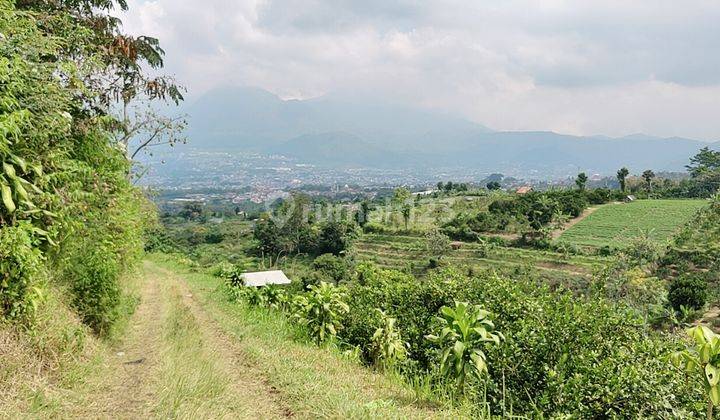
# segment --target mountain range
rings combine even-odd
[[[661,138],[639,134],[618,138],[602,136],[574,136],[545,131],[496,131],[459,117],[439,112],[365,98],[352,98],[330,95],[307,100],[284,100],[269,92],[260,89],[243,87],[228,87],[209,91],[185,108],[190,122],[188,134],[192,146],[199,149],[236,151],[241,150],[285,155],[303,162],[324,166],[357,166],[383,168],[464,167],[497,171],[571,173],[582,170],[594,173],[612,173],[624,165],[635,171],[646,169],[678,171],[683,169],[689,158],[706,145],[719,149],[720,143],[711,143],[685,138]]]

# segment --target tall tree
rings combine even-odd
[[[720,171],[720,151],[713,151],[708,147],[704,147],[694,156],[690,158],[690,164],[685,166],[693,178],[699,178],[710,173]]]
[[[644,180],[647,191],[651,191],[652,187],[652,182],[656,175],[653,171],[648,169],[643,172],[642,177]]]
[[[80,120],[97,116],[112,116],[109,127],[113,133],[117,145],[124,150],[128,160],[132,161],[140,151],[164,144],[173,145],[186,140],[181,134],[186,125],[184,116],[168,117],[158,112],[151,104],[157,101],[177,104],[183,100],[183,88],[177,84],[172,76],[155,74],[164,66],[164,51],[156,38],[142,35],[132,36],[122,32],[122,22],[111,14],[114,10],[127,11],[127,0],[17,0],[17,9],[33,11],[45,20],[44,28],[53,35],[65,37],[58,55],[46,58],[61,62],[67,60],[88,67],[88,63],[93,63],[92,70],[83,74],[81,80],[72,81],[76,75],[68,73],[69,85],[78,84],[85,88],[76,90],[76,97],[85,104],[72,117]],[[72,33],[89,34],[83,37],[66,36]]]
[[[617,175],[616,175],[620,185],[620,188],[622,192],[626,192],[626,179],[629,174],[629,170],[625,167],[624,167],[617,171]]]
[[[575,182],[578,187],[583,192],[586,188],[586,184],[588,180],[588,179],[587,175],[583,172],[582,172],[578,174],[576,179]]]

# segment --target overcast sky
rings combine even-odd
[[[639,132],[664,136],[681,136],[720,141],[720,0],[449,0],[445,1],[339,0],[129,0],[130,10],[123,18],[127,32],[159,37],[167,53],[167,71],[176,75],[196,97],[211,88],[226,85],[258,86],[286,98],[307,98],[338,91],[385,96],[393,100],[446,110],[499,130],[549,130],[572,134],[602,134],[618,136]]]

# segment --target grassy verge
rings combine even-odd
[[[69,307],[63,292],[53,287],[45,287],[45,300],[39,308],[37,317],[31,330],[0,323],[0,418],[54,418],[61,417],[73,407],[83,403],[83,395],[89,395],[96,384],[88,378],[102,377],[106,372],[108,358],[111,353],[111,342],[118,340],[127,324],[125,319],[114,329],[112,340],[97,339]],[[131,298],[123,310],[129,310],[134,305]]]
[[[282,314],[268,310],[230,303],[218,288],[218,279],[199,273],[193,273],[162,256],[152,256],[152,262],[182,275],[191,289],[193,295],[224,332],[234,339],[246,359],[265,379],[270,387],[278,392],[294,416],[304,418],[452,418],[467,417],[466,412],[459,410],[452,410],[427,401],[420,401],[414,392],[397,377],[375,373],[333,348],[318,348],[308,343],[296,340],[297,330]]]

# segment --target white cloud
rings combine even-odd
[[[707,0],[680,2],[673,0],[536,1],[532,0],[445,1],[335,0],[204,0],[130,0],[130,10],[123,18],[127,31],[157,36],[168,53],[167,69],[187,84],[193,96],[213,87],[228,84],[256,85],[285,97],[309,97],[338,90],[368,92],[426,106],[447,109],[497,129],[539,129],[581,134],[619,135],[636,132],[720,139],[720,126],[714,117],[720,101],[720,2]]]

